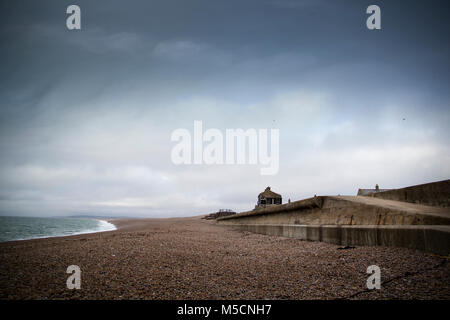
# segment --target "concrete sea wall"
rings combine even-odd
[[[447,256],[450,252],[450,245],[449,241],[450,231],[450,226],[374,226],[370,225],[364,226],[310,225],[284,225],[262,224],[232,224],[224,226],[237,230],[246,231],[269,235],[295,238],[303,240],[317,241],[321,241],[338,245],[389,246],[403,247],[425,251]]]
[[[414,203],[429,205],[433,206],[450,207],[450,180],[444,180],[442,181],[424,184],[386,191],[384,192],[374,193],[370,195],[372,197]]]
[[[218,219],[218,223],[231,224],[294,224],[317,225],[450,225],[450,209],[446,208],[438,208],[426,206],[409,204],[389,200],[377,199],[361,196],[320,196],[264,209],[255,210],[244,212],[234,215]]]
[[[305,240],[320,241],[341,245],[396,246],[422,250],[439,254],[446,255],[450,254],[450,208],[433,207],[390,200],[361,196],[321,196],[272,207],[249,211],[218,219],[218,224],[237,229],[263,234],[297,238]]]

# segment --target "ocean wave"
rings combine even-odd
[[[115,225],[105,220],[99,219],[53,218],[9,217],[0,217],[0,242],[22,240],[49,238],[67,236],[95,233],[117,230]]]
[[[113,224],[105,220],[98,220],[99,222],[99,231],[103,232],[104,231],[112,231],[117,230],[116,226]]]

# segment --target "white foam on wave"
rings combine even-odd
[[[109,231],[117,230],[116,226],[113,224],[105,220],[98,220],[99,222],[99,228],[98,232]]]
[[[95,219],[98,223],[97,228],[93,229],[89,229],[82,231],[74,233],[68,234],[71,235],[75,235],[86,234],[102,232],[108,231],[112,231],[117,230],[116,226],[113,224],[105,220]]]

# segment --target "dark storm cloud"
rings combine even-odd
[[[378,183],[384,187],[394,187],[446,178],[450,175],[449,124],[449,55],[447,6],[445,1],[375,1],[382,9],[382,30],[370,31],[365,27],[367,1],[284,0],[250,1],[77,1],[82,13],[82,31],[68,31],[65,25],[65,10],[73,1],[3,1],[0,5],[1,22],[0,37],[0,214],[67,214],[77,212],[141,215],[191,215],[227,206],[239,210],[251,208],[256,194],[268,184],[287,197],[294,199],[321,193],[354,193],[358,187],[367,187]],[[199,166],[174,166],[170,160],[170,133],[180,127],[192,129],[193,120],[203,120],[206,127],[227,128],[280,128],[280,172],[277,176],[263,177],[255,167]]]

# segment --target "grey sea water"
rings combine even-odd
[[[116,229],[114,225],[104,220],[83,218],[55,218],[21,217],[0,217],[0,242],[16,240],[21,240],[39,238],[62,236],[105,231],[114,230]]]

